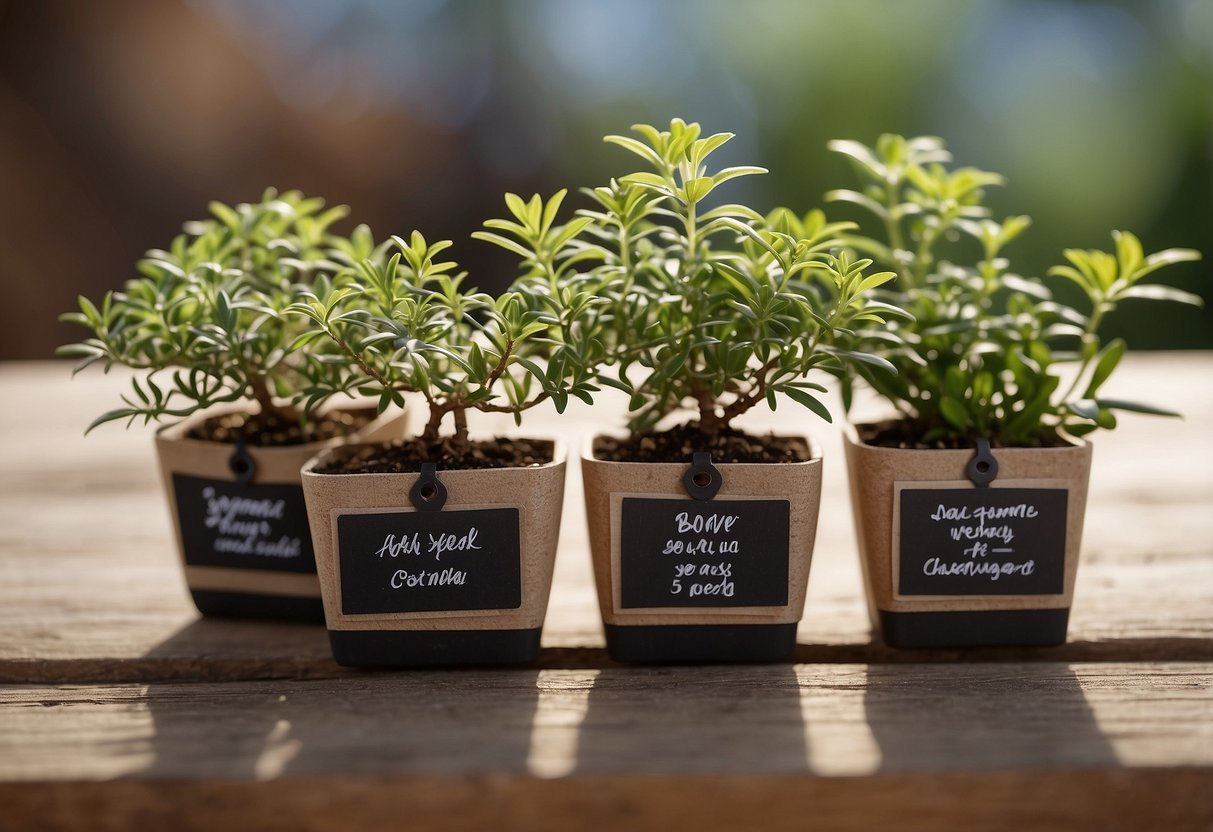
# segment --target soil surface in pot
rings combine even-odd
[[[695,452],[710,451],[713,463],[792,463],[805,462],[811,460],[811,452],[803,438],[776,436],[772,434],[758,436],[734,429],[724,429],[713,435],[703,434],[695,423],[687,423],[662,432],[651,432],[620,438],[607,436],[599,437],[594,444],[595,459],[618,462],[678,463],[690,462]]]
[[[869,424],[856,425],[856,432],[863,443],[874,446],[892,448],[922,450],[969,450],[974,448],[976,444],[974,440],[959,440],[953,437],[947,437],[929,442],[921,442],[921,437],[930,430],[910,420],[904,419],[892,419]],[[1019,447],[1053,448],[1072,447],[1072,443],[1059,436],[1055,431],[1047,430],[1038,435],[1033,444]],[[998,448],[1005,447],[994,437],[991,441],[991,447]]]
[[[327,441],[334,438],[344,437],[364,427],[376,418],[377,412],[374,407],[330,411],[309,425],[310,430],[305,431],[297,420],[283,418],[276,414],[249,414],[237,412],[210,417],[188,431],[185,438],[234,444],[239,435],[247,444],[258,447],[280,447]]]
[[[435,463],[439,470],[479,469],[541,466],[553,462],[555,447],[553,441],[499,437],[494,439],[469,442],[463,450],[457,449],[451,439],[447,438],[435,443],[428,443],[418,439],[399,441],[387,444],[369,445],[340,448],[333,451],[328,462],[312,469],[317,474],[418,473],[424,463]]]

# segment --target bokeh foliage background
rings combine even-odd
[[[231,202],[256,198],[266,184],[300,189],[348,204],[381,235],[420,227],[428,237],[451,237],[478,286],[498,289],[512,277],[510,259],[467,237],[484,218],[501,213],[501,194],[598,184],[630,163],[600,138],[638,121],[661,123],[677,115],[738,134],[721,163],[765,165],[772,175],[738,180],[725,196],[765,209],[778,204],[812,208],[827,189],[853,183],[845,161],[824,150],[827,139],[845,137],[872,143],[882,131],[945,137],[960,161],[1005,173],[1010,184],[992,197],[998,213],[1030,213],[1035,227],[1008,250],[1019,273],[1041,276],[1066,246],[1109,247],[1111,228],[1132,228],[1150,250],[1187,245],[1204,250],[1206,261],[1168,273],[1167,280],[1213,301],[1213,6],[1209,0],[970,0],[513,0],[137,0],[12,2],[0,8],[0,358],[38,358],[78,334],[54,322],[80,292],[95,296],[121,284],[144,249],[167,244],[184,220],[202,215],[210,198]],[[1172,308],[1136,316],[1127,306],[1109,324],[1135,348],[1213,348],[1213,311]]]

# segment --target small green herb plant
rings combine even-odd
[[[1085,310],[1058,301],[1043,283],[1014,274],[1003,250],[1031,225],[1026,215],[994,220],[983,201],[986,188],[1004,183],[1000,174],[954,165],[945,144],[938,138],[883,135],[873,148],[854,141],[832,141],[829,148],[850,157],[862,187],[831,191],[826,199],[856,203],[879,221],[879,234],[846,236],[847,244],[896,272],[897,280],[878,291],[884,299],[909,311],[912,317],[856,331],[852,347],[881,355],[897,367],[897,373],[876,373],[859,364],[856,373],[899,412],[903,436],[923,446],[971,447],[975,438],[984,437],[996,445],[1020,447],[1056,443],[1059,432],[1076,437],[1116,425],[1115,410],[1177,416],[1155,406],[1100,396],[1100,390],[1127,351],[1124,339],[1101,340],[1099,326],[1121,302],[1138,299],[1200,304],[1200,297],[1142,280],[1164,266],[1200,258],[1194,249],[1169,249],[1146,256],[1137,237],[1126,231],[1113,232],[1115,251],[1067,249],[1066,264],[1053,267],[1048,274],[1074,282],[1086,296]],[[844,401],[850,409],[852,384],[844,385]]]
[[[761,167],[739,166],[708,172],[708,157],[734,137],[729,132],[702,136],[700,125],[675,119],[665,131],[646,124],[633,127],[639,138],[611,134],[605,139],[638,155],[650,169],[628,174],[588,193],[597,204],[580,215],[590,221],[583,250],[596,259],[604,305],[594,310],[609,355],[599,382],[627,393],[633,433],[653,430],[663,418],[680,410],[693,411],[699,431],[710,437],[730,428],[733,420],[760,404],[774,409],[782,395],[829,421],[832,416],[820,397],[827,389],[810,377],[816,370],[840,376],[850,364],[861,363],[880,373],[893,370],[884,358],[840,345],[842,336],[861,324],[883,325],[901,311],[870,296],[871,290],[893,277],[893,272],[865,274],[872,261],[837,251],[841,236],[855,225],[828,222],[819,210],[801,217],[783,208],[764,216],[744,205],[724,204],[707,209],[704,202],[723,184],[737,177],[766,173]]]
[[[560,191],[547,201],[537,195],[526,201],[511,193],[505,197],[510,218],[491,220],[475,236],[504,248],[520,257],[522,272],[511,288],[497,297],[463,288],[467,274],[441,255],[453,244],[447,240],[430,243],[418,232],[377,245],[363,226],[340,246],[340,255],[349,264],[322,293],[313,291],[284,310],[287,315],[308,320],[311,329],[299,340],[303,343],[327,343],[336,349],[315,358],[305,370],[308,380],[298,395],[304,410],[339,393],[376,396],[381,410],[413,393],[425,400],[429,416],[419,440],[427,446],[440,445],[457,457],[469,448],[468,412],[510,413],[520,425],[523,412],[550,399],[561,412],[572,396],[591,403],[595,373],[604,345],[584,323],[598,301],[577,267],[588,255],[575,243],[589,220],[574,218],[560,225],[555,221],[566,192]],[[443,437],[443,425],[449,418],[454,430]]]
[[[331,258],[331,225],[348,213],[344,205],[325,209],[324,200],[267,190],[259,202],[229,206],[213,201],[210,219],[188,223],[167,250],[150,250],[137,265],[139,276],[128,281],[121,292],[108,292],[99,305],[80,296],[80,311],[63,315],[61,319],[83,326],[93,334],[87,340],[59,348],[57,355],[80,358],[76,371],[98,363],[108,371],[115,364],[134,368],[133,391],[122,398],[123,405],[96,418],[87,430],[111,421],[176,421],[219,403],[255,403],[262,419],[288,424],[302,421],[305,415],[289,403],[304,382],[300,335],[303,328],[282,314],[307,286],[327,281],[341,266]]]

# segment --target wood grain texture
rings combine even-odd
[[[192,609],[176,562],[165,499],[159,488],[150,433],[109,426],[84,439],[82,429],[94,413],[110,408],[126,382],[121,377],[86,374],[70,382],[65,364],[0,364],[0,400],[38,403],[33,410],[14,409],[0,440],[0,681],[43,683],[342,677],[348,675],[331,661],[324,632],[317,627],[200,620]],[[807,432],[823,447],[825,458],[821,518],[796,660],[802,662],[1038,661],[1213,661],[1213,466],[1213,355],[1155,354],[1127,357],[1121,374],[1112,381],[1109,395],[1155,399],[1188,413],[1186,421],[1126,417],[1117,431],[1097,437],[1087,520],[1068,645],[1049,649],[897,651],[872,642],[864,604],[838,431],[789,405],[749,420],[749,428]],[[579,466],[570,464],[560,545],[540,667],[608,667],[589,562]],[[531,433],[561,433],[575,449],[584,434],[619,422],[623,405],[608,392],[594,409],[572,404],[565,419],[543,410],[527,423]],[[489,417],[472,427],[487,434],[508,428],[506,421]],[[876,413],[868,402],[859,413]]]
[[[58,687],[10,686],[0,689],[0,782],[105,781],[119,778],[271,780],[288,776],[566,776],[619,774],[868,776],[878,774],[1185,768],[1213,773],[1213,670],[1204,664],[998,663],[955,665],[795,665],[581,670],[428,671],[328,680]]]
[[[1207,771],[1090,770],[1067,772],[1006,772],[943,778],[919,774],[824,779],[806,775],[681,777],[642,775],[576,776],[554,780],[502,775],[463,779],[437,776],[291,778],[259,783],[244,781],[125,781],[77,784],[0,784],[0,800],[8,817],[26,830],[97,830],[101,832],[169,828],[183,832],[254,829],[266,832],[329,832],[338,828],[371,832],[418,829],[436,832],[479,830],[668,832],[672,829],[861,832],[884,828],[910,832],[937,832],[948,828],[973,832],[1098,830],[1102,832],[1207,832],[1213,822],[1213,784]]]
[[[360,829],[592,828],[664,829],[941,829],[1206,829],[1213,818],[1213,738],[1209,723],[1213,679],[1206,664],[1003,664],[860,666],[816,665],[697,668],[411,672],[357,679],[50,688],[11,686],[0,690],[0,801],[13,828],[157,828]]]

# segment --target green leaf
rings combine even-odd
[[[809,409],[828,423],[832,423],[832,415],[827,407],[820,400],[803,390],[793,387],[787,386],[780,389],[780,392],[799,404]]]
[[[962,431],[967,430],[969,426],[969,415],[964,405],[959,401],[949,396],[944,396],[940,401],[940,411],[944,418],[952,427]]]
[[[470,235],[474,239],[492,243],[515,254],[524,259],[530,259],[534,257],[534,252],[530,251],[520,244],[514,241],[497,234],[485,231],[475,231]]]
[[[604,137],[604,142],[615,144],[632,152],[659,168],[664,167],[665,163],[659,154],[651,148],[638,140],[630,137],[618,135],[609,135]]]
[[[1094,400],[1090,399],[1083,399],[1067,403],[1068,409],[1080,417],[1092,420],[1097,420],[1099,415],[1100,404]]]
[[[1117,294],[1117,299],[1142,299],[1171,301],[1203,308],[1204,302],[1200,296],[1168,286],[1157,284],[1134,285]]]
[[[1115,369],[1123,357],[1127,349],[1127,344],[1123,339],[1117,338],[1112,341],[1099,353],[1091,379],[1084,394],[1084,398],[1091,399]]]
[[[121,419],[132,419],[139,414],[139,411],[129,408],[119,408],[105,413],[93,420],[85,430],[85,436],[98,426],[113,421]]]
[[[1146,404],[1116,399],[1100,399],[1096,400],[1096,404],[1101,408],[1131,412],[1150,415],[1154,415],[1177,418],[1182,418],[1182,413]]]

